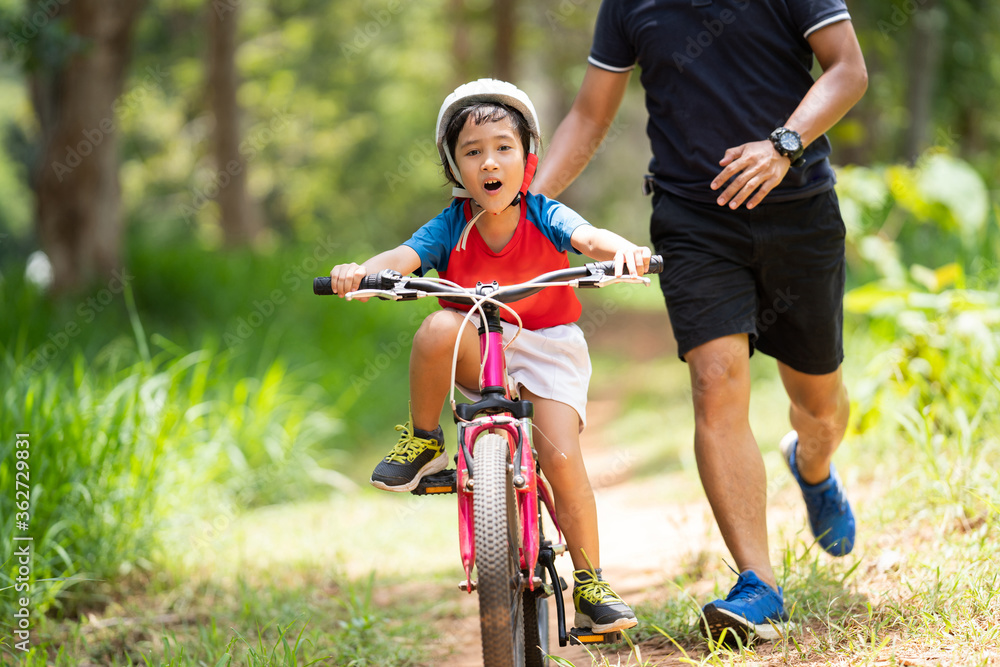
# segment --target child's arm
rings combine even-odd
[[[583,254],[596,260],[601,261],[613,259],[615,263],[615,276],[622,275],[623,265],[627,267],[629,273],[641,276],[648,271],[651,250],[645,246],[637,246],[613,232],[587,224],[577,226],[570,239],[572,246]]]
[[[413,272],[421,266],[421,261],[417,252],[408,246],[403,245],[381,253],[371,258],[360,265],[353,263],[337,265],[330,271],[331,285],[335,294],[342,297],[351,291],[357,290],[363,277],[387,269],[395,270],[405,276]]]

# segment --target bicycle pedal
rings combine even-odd
[[[621,631],[617,631],[601,633],[594,633],[590,628],[570,628],[569,635],[569,645],[582,644],[616,643],[622,641],[622,635]]]
[[[424,477],[419,481],[418,486],[410,492],[414,495],[428,495],[451,494],[455,493],[457,488],[456,469],[448,469]]]

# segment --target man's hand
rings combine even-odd
[[[746,208],[751,209],[760,203],[769,192],[781,182],[790,167],[790,160],[776,151],[770,140],[766,139],[728,149],[719,164],[724,168],[711,183],[711,189],[716,190],[733,179],[718,198],[717,203],[721,206],[727,205],[734,210],[747,201]]]

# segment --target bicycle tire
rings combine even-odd
[[[525,653],[524,663],[525,667],[546,667],[548,663],[547,655],[549,650],[548,606],[545,598],[538,597],[528,589],[522,593],[523,620]],[[544,580],[544,570],[542,576]]]
[[[475,442],[473,471],[474,487],[474,526],[476,545],[477,588],[479,597],[481,637],[484,667],[523,667],[525,652],[524,623],[524,601],[526,588],[522,581],[519,556],[519,519],[513,486],[508,441],[500,435],[487,433]]]

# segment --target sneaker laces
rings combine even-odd
[[[438,443],[435,439],[421,438],[413,434],[410,422],[408,422],[404,425],[396,425],[394,430],[403,432],[402,434],[391,452],[383,459],[388,462],[411,462],[421,453],[428,448],[438,449]]]
[[[614,592],[609,583],[592,575],[591,581],[582,582],[578,579],[576,573],[573,574],[578,586],[575,591],[581,597],[592,604],[597,605],[605,601],[610,597],[612,600],[624,603],[618,594]]]
[[[726,601],[731,601],[740,597],[743,593],[749,589],[756,589],[757,587],[756,583],[752,581],[749,577],[739,576],[737,582],[730,591],[726,598]]]
[[[831,512],[842,512],[846,497],[839,483],[834,483],[827,489],[821,493],[812,495],[808,499],[809,503],[818,517],[825,517]],[[834,476],[831,470],[831,478]]]

